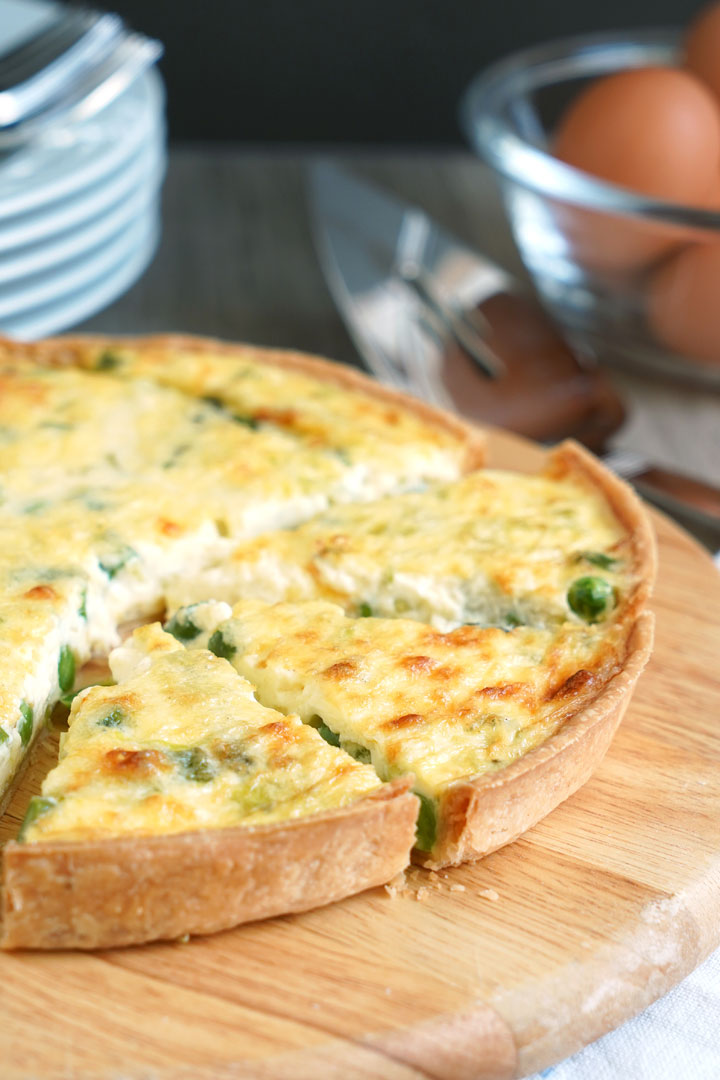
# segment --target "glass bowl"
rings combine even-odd
[[[679,55],[679,32],[656,30],[636,34],[632,40],[621,34],[590,35],[541,45],[509,56],[476,78],[465,95],[462,110],[463,125],[476,153],[495,170],[519,251],[541,298],[573,346],[583,355],[720,389],[720,342],[717,356],[689,356],[673,350],[673,326],[666,327],[674,305],[665,302],[665,295],[673,286],[673,260],[699,245],[720,245],[720,212],[658,201],[594,177],[552,157],[548,150],[553,129],[568,104],[587,83],[601,76],[632,68],[675,65]],[[720,275],[713,287],[720,309]]]

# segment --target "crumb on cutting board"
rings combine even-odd
[[[396,875],[393,879],[384,886],[386,893],[393,899],[400,897],[410,898],[420,902],[425,902],[432,892],[438,892],[447,891],[453,893],[462,893],[475,890],[469,889],[467,885],[452,881],[452,871],[439,873],[433,870],[428,870],[418,867],[411,867]],[[496,901],[500,898],[498,892],[489,886],[476,890],[474,894],[492,901]]]

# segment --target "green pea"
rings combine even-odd
[[[33,730],[33,722],[34,714],[33,707],[25,701],[21,701],[20,708],[21,718],[18,724],[18,731],[20,735],[22,745],[27,746],[30,741]]]
[[[71,649],[68,645],[64,645],[60,652],[58,664],[58,679],[60,690],[64,693],[69,693],[73,688],[75,677],[75,659]]]
[[[612,605],[614,597],[614,591],[612,587],[605,579],[592,576],[587,576],[575,580],[568,589],[567,596],[568,605],[574,613],[586,621],[591,623],[597,621]]]
[[[31,798],[17,838],[19,842],[23,840],[30,825],[57,805],[57,800],[53,798],[48,798],[37,796]]]
[[[358,609],[360,617],[373,617],[373,609],[368,603],[364,602],[358,605]]]
[[[209,650],[219,657],[230,661],[237,651],[236,646],[230,642],[223,636],[223,632],[218,629],[212,635],[209,640],[208,645]]]
[[[340,740],[339,736],[323,723],[317,730],[323,739],[332,746],[336,747],[340,747]]]
[[[417,821],[415,846],[423,851],[430,851],[435,843],[437,832],[437,815],[434,801],[428,797],[415,792],[420,801],[420,808]]]
[[[120,707],[114,706],[105,716],[97,720],[97,725],[109,728],[114,728],[122,726],[125,721],[125,715]]]
[[[177,751],[176,756],[179,767],[185,778],[195,782],[206,783],[213,779],[216,774],[216,767],[202,748],[195,747],[187,750]]]
[[[164,626],[164,630],[180,641],[188,641],[193,640],[201,633],[201,629],[192,620],[188,612],[180,610]]]

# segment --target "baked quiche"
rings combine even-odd
[[[337,503],[366,500],[455,477],[480,461],[482,441],[462,424],[422,406],[415,407],[357,375],[310,358],[193,340],[152,340],[131,344],[90,341],[0,345],[0,662],[3,672],[0,694],[0,806],[47,714],[57,700],[72,691],[75,668],[93,654],[105,654],[118,643],[118,625],[162,613],[170,593],[225,558],[238,541],[268,530],[291,527]]]
[[[4,860],[5,947],[93,947],[205,932],[283,911],[302,910],[386,880],[406,861],[415,834],[415,858],[436,867],[482,856],[522,833],[586,781],[606,750],[651,648],[652,618],[646,608],[654,574],[654,542],[645,512],[630,490],[572,443],[558,448],[539,477],[481,469],[483,439],[460,422],[314,358],[185,338],[61,341],[23,346],[0,342],[0,652],[0,785],[8,790],[53,704],[73,697],[76,668],[90,656],[111,653],[117,684],[79,694],[58,762]],[[166,613],[166,628],[143,628],[119,648],[121,625]]]
[[[415,834],[418,800],[407,792],[408,781],[383,785],[373,769],[331,746],[296,716],[280,714],[257,703],[251,686],[224,660],[207,651],[189,651],[156,623],[136,630],[127,643],[110,654],[110,667],[118,685],[83,690],[72,705],[69,730],[62,738],[58,766],[45,778],[40,795],[32,799],[18,840],[5,846],[4,945],[47,948],[112,946],[214,931],[270,915],[310,908],[387,881],[406,865]]]

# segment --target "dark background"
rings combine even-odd
[[[133,27],[162,39],[167,49],[161,67],[168,86],[170,130],[172,139],[248,142],[456,145],[463,142],[456,118],[458,100],[474,74],[496,58],[517,48],[559,36],[595,30],[686,24],[702,5],[701,0],[502,0],[190,0],[112,0],[106,5],[120,12]]]

